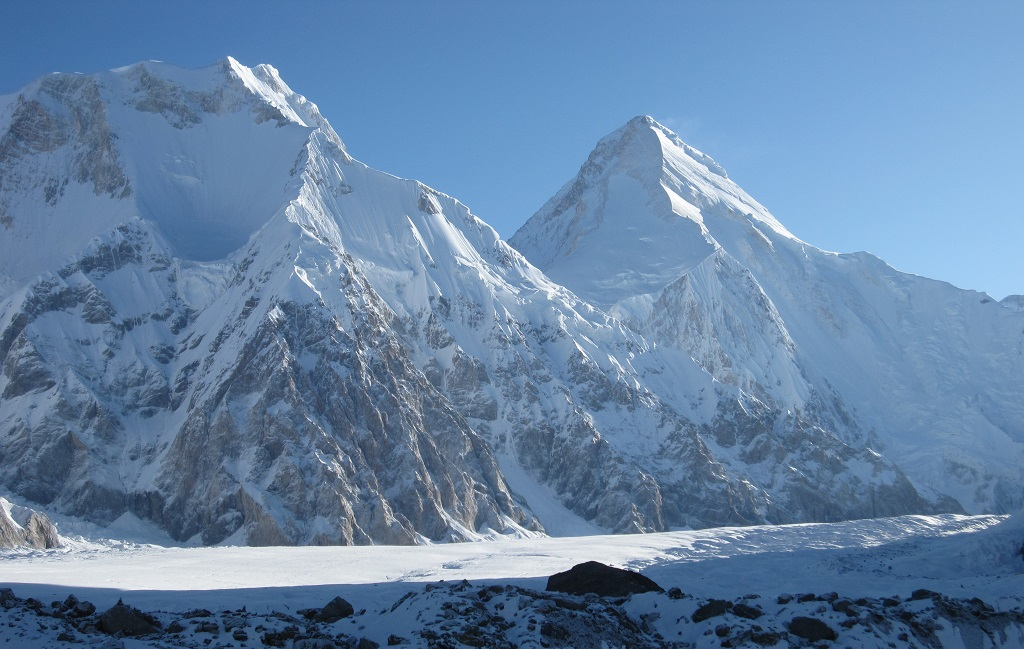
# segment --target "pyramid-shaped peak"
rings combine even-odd
[[[656,134],[662,141],[662,157],[677,157],[681,154],[706,168],[708,172],[724,178],[728,178],[726,171],[710,156],[686,143],[673,131],[650,116],[643,115],[632,118],[620,131],[624,134],[632,134],[645,131]]]
[[[510,243],[553,279],[599,306],[611,307],[623,299],[642,294],[652,294],[687,273],[722,248],[733,251],[760,244],[770,232],[785,238],[794,238],[773,216],[736,185],[711,157],[683,142],[675,133],[648,115],[637,116],[599,142],[574,179],[568,183],[510,238]]]
[[[638,179],[642,178],[656,184],[665,172],[686,176],[694,179],[703,178],[715,185],[728,178],[726,171],[710,156],[687,144],[673,131],[648,115],[640,115],[631,119],[622,126],[600,140],[582,167],[576,181],[577,185],[590,185],[610,172],[623,171]]]
[[[647,115],[638,115],[627,122],[623,128],[632,130],[649,129],[656,130],[665,128],[651,116]]]

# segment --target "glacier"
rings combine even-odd
[[[957,647],[1020,647],[1024,641],[1021,584],[1024,567],[1019,554],[1023,531],[1020,516],[913,516],[822,524],[729,528],[631,535],[496,540],[492,542],[411,546],[170,548],[113,540],[71,538],[63,549],[43,551],[24,548],[0,552],[0,632],[7,646],[162,647],[253,646],[328,647],[405,646],[576,647],[626,646],[659,649],[729,645],[734,647],[833,646],[807,642],[792,625],[797,617],[816,619],[835,634],[834,645],[884,649],[891,646]],[[591,559],[641,572],[666,590],[624,597],[579,596],[545,590],[546,577]],[[163,627],[148,635],[120,639],[96,629],[97,617],[120,601],[147,613]],[[309,616],[337,596],[352,604],[353,614],[330,623]]]

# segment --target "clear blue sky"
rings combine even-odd
[[[198,68],[230,54],[245,64],[272,63],[292,88],[317,103],[357,158],[389,173],[418,179],[458,198],[507,237],[576,172],[597,140],[638,114],[650,114],[720,162],[738,182],[799,237],[826,250],[873,252],[900,269],[1002,296],[1024,290],[1024,1],[963,1],[624,2],[236,2],[227,0],[158,2],[4,1],[0,17],[0,94],[8,94],[50,71],[93,72],[152,58]]]

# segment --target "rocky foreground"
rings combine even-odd
[[[0,637],[5,647],[77,646],[131,649],[135,647],[288,647],[312,649],[371,649],[381,645],[360,634],[368,626],[393,628],[387,646],[442,648],[481,647],[495,648],[708,647],[1024,647],[1024,610],[998,610],[978,598],[964,599],[920,589],[903,596],[852,599],[835,592],[745,596],[733,600],[696,598],[675,587],[665,589],[639,574],[590,562],[551,577],[545,592],[500,583],[434,582],[409,592],[383,610],[365,610],[339,596],[322,606],[293,612],[189,609],[174,611],[141,611],[123,600],[104,611],[74,595],[48,603],[18,596],[10,589],[0,589]]]

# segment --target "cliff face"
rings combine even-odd
[[[22,546],[39,549],[61,548],[61,541],[56,528],[46,515],[22,506],[15,505],[0,497],[0,548],[10,548]]]

